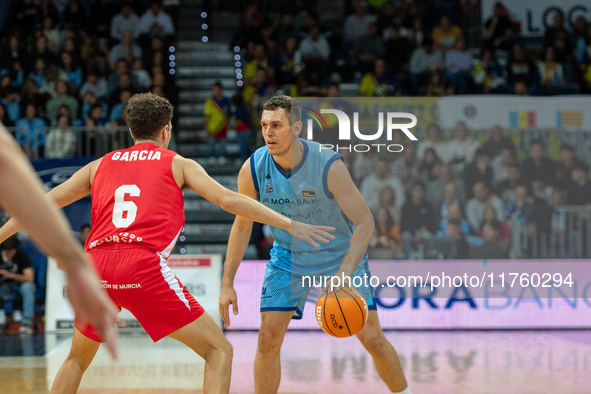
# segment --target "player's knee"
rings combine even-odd
[[[283,335],[277,331],[267,328],[261,327],[259,333],[258,344],[259,352],[264,353],[268,353],[279,352],[281,347]]]
[[[358,333],[358,338],[366,349],[371,353],[384,353],[387,343],[387,342],[382,332],[378,329],[379,330],[374,330],[362,332]]]
[[[223,354],[226,359],[232,360],[233,356],[233,347],[231,343],[225,338],[224,337],[225,340],[219,345],[218,350]]]

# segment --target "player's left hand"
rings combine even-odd
[[[11,273],[6,270],[2,269],[1,271],[0,269],[0,276],[1,274],[4,278],[5,279],[12,279],[12,273]]]
[[[326,226],[322,226],[312,225],[292,220],[290,233],[292,236],[306,241],[318,249],[320,246],[316,241],[326,244],[335,239],[335,237],[327,231],[335,231],[335,227]]]

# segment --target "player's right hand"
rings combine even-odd
[[[219,302],[219,311],[222,318],[224,322],[225,327],[230,327],[229,311],[229,307],[231,303],[234,315],[238,315],[238,310],[237,295],[234,288],[231,286],[222,286],[221,294]]]
[[[71,272],[66,273],[66,282],[68,298],[74,310],[77,322],[83,326],[90,324],[96,331],[105,344],[113,360],[117,360],[117,346],[116,342],[117,338],[114,325],[119,311],[103,289],[99,288],[99,280],[97,275],[89,263],[79,266]]]
[[[321,243],[328,244],[332,240],[336,238],[331,234],[327,231],[335,231],[335,227],[326,226],[322,226],[312,225],[292,220],[291,225],[291,229],[290,233],[292,236],[306,241],[318,249],[320,246],[316,241],[323,242]]]

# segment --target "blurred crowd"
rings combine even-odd
[[[520,250],[510,249],[523,229],[535,225],[537,237],[545,234],[546,239],[557,243],[564,242],[567,235],[567,220],[566,213],[556,209],[561,206],[581,206],[591,204],[591,188],[588,165],[577,157],[573,146],[564,144],[560,148],[560,160],[555,161],[546,156],[547,148],[541,140],[531,141],[529,157],[521,161],[517,160],[515,145],[498,125],[490,130],[490,139],[483,144],[473,136],[464,123],[459,123],[449,141],[443,141],[441,131],[435,123],[427,129],[428,139],[419,142],[417,147],[407,144],[394,160],[371,152],[352,155],[340,150],[374,217],[376,228],[370,247],[386,250],[382,257],[417,258],[423,257],[425,239],[454,236],[462,239],[459,257],[488,258],[525,257]]]
[[[248,104],[254,95],[265,97],[288,85],[292,96],[326,96],[331,83],[354,82],[360,85],[358,94],[363,96],[415,95],[438,96],[472,93],[479,94],[553,95],[591,92],[591,26],[585,16],[579,16],[571,27],[566,25],[564,16],[557,7],[552,22],[543,35],[543,51],[529,52],[521,43],[519,31],[522,25],[510,19],[510,11],[500,2],[494,6],[493,16],[483,24],[481,45],[468,49],[466,43],[467,28],[473,29],[479,22],[465,23],[470,15],[478,15],[479,2],[450,0],[406,1],[319,0],[310,3],[310,8],[296,16],[286,13],[274,19],[263,13],[253,4],[247,7],[242,16],[242,24],[230,45],[245,50],[244,97]]]
[[[9,23],[0,36],[0,119],[7,127],[16,127],[15,136],[25,151],[32,155],[37,152],[39,157],[54,158],[70,157],[78,147],[83,155],[91,154],[85,150],[94,144],[92,133],[74,133],[69,126],[126,126],[126,104],[133,93],[150,91],[176,102],[176,90],[169,66],[170,46],[175,34],[174,22],[159,1],[123,0],[116,3],[110,0],[95,0],[87,11],[77,0],[62,1],[46,0],[13,0],[10,9]]]

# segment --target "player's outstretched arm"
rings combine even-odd
[[[98,278],[93,268],[86,258],[81,247],[70,234],[70,230],[65,218],[57,209],[54,203],[44,196],[44,192],[29,163],[24,158],[18,147],[0,122],[0,202],[8,213],[16,217],[31,236],[45,251],[59,261],[66,274],[69,298],[74,308],[78,320],[84,324],[88,323],[92,324],[106,344],[113,357],[116,358],[116,337],[113,326],[117,314],[117,310],[104,291],[98,287]]]
[[[232,305],[233,314],[238,315],[238,308],[237,295],[233,285],[236,274],[248,246],[252,231],[253,221],[243,216],[237,215],[234,221],[229,238],[223,277],[221,294],[219,302],[220,315],[222,316],[225,326],[229,327],[230,323],[229,314],[229,306]],[[238,193],[254,199],[258,198],[258,194],[254,186],[250,169],[250,162],[248,159],[241,169],[238,178]]]
[[[59,208],[66,206],[86,196],[90,193],[91,185],[91,174],[93,169],[95,170],[102,159],[98,159],[88,164],[79,170],[66,181],[50,191],[48,195]],[[17,219],[11,218],[0,230],[0,242],[2,242],[12,235],[20,231],[23,227]]]
[[[348,218],[352,221],[355,227],[354,231],[351,237],[349,248],[345,257],[339,268],[338,275],[344,274],[350,276],[353,274],[366,252],[373,233],[375,224],[371,213],[364,199],[351,178],[349,172],[344,163],[340,160],[336,160],[329,169],[327,181],[329,190],[333,195],[340,207]]]
[[[203,167],[194,161],[176,156],[175,161],[182,166],[184,184],[211,202],[219,206],[223,209],[233,214],[243,216],[251,220],[270,225],[287,231],[296,238],[305,240],[314,246],[319,247],[317,241],[328,244],[334,237],[326,231],[334,231],[334,227],[324,226],[316,226],[294,221],[266,207],[262,204],[247,196],[226,189],[207,174]]]

